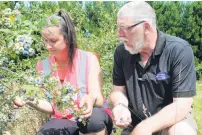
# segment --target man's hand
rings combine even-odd
[[[27,103],[20,98],[21,97],[16,97],[13,102],[14,102],[14,104],[18,107],[22,107]]]
[[[85,109],[81,116],[81,118],[84,118],[85,119],[91,116],[93,108],[94,103],[94,99],[93,99],[92,95],[88,94],[86,95],[82,98],[79,106],[81,107],[81,108],[85,106],[86,107],[86,111]]]
[[[120,104],[117,105],[116,104],[112,111],[114,119],[114,122],[116,126],[123,128],[127,127],[132,122],[131,117],[131,113],[128,109],[127,106]]]

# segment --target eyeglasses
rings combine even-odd
[[[117,26],[118,31],[120,29],[124,31],[126,31],[144,22],[146,21],[141,21],[133,25],[129,26]]]

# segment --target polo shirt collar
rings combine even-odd
[[[157,29],[157,34],[158,32],[157,37],[156,45],[153,55],[154,57],[161,54],[164,48],[166,43],[165,44],[166,41],[165,34],[162,32],[158,30]]]

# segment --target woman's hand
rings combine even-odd
[[[81,116],[81,118],[87,119],[87,118],[91,116],[93,108],[94,102],[94,97],[93,99],[92,95],[88,94],[86,95],[82,98],[79,106],[81,107],[79,108],[86,107],[86,110],[84,110]]]
[[[21,99],[21,98],[17,96],[18,97],[15,97],[14,101],[13,101],[16,106],[18,107],[22,107],[27,103]]]

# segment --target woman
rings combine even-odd
[[[80,97],[79,103],[80,107],[86,106],[86,110],[82,113],[81,118],[88,119],[88,124],[84,125],[80,123],[78,124],[73,120],[65,119],[57,109],[53,102],[50,103],[46,101],[40,100],[36,105],[33,101],[29,101],[23,102],[17,98],[14,103],[19,106],[23,106],[27,104],[35,108],[36,109],[46,113],[51,114],[51,120],[41,127],[41,128],[37,135],[58,135],[62,134],[69,135],[76,135],[80,132],[81,134],[106,135],[111,133],[112,129],[112,121],[108,114],[99,107],[102,107],[104,101],[101,90],[101,72],[98,60],[95,55],[89,52],[83,51],[77,48],[75,28],[67,13],[61,9],[58,13],[48,17],[46,23],[46,27],[42,31],[42,37],[44,41],[46,47],[50,54],[49,58],[38,63],[37,66],[38,71],[43,71],[44,73],[48,73],[50,69],[52,76],[59,77],[61,85],[67,81],[76,88],[83,88]],[[56,70],[51,70],[53,69],[52,65],[56,65]]]

